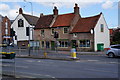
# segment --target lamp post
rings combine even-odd
[[[29,39],[28,43],[29,51],[29,55],[27,56],[30,56],[30,25],[29,27]],[[31,4],[31,13],[33,17],[33,7],[32,2],[29,2],[25,0],[23,1],[27,2]],[[33,29],[32,31],[32,39],[33,37]],[[32,26],[32,25],[31,24],[31,26]]]
[[[30,3],[31,7],[31,13],[33,16],[33,7],[32,2],[29,2],[25,0],[23,1],[26,2]]]

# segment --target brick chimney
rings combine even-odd
[[[19,14],[23,14],[23,12],[22,8],[19,8]]]
[[[74,14],[79,14],[79,8],[77,3],[75,3],[74,12]]]
[[[53,14],[56,15],[58,15],[58,10],[56,6],[55,6],[53,10]]]
[[[40,17],[43,17],[44,16],[42,12],[40,15]]]

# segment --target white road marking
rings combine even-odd
[[[26,60],[25,61],[30,62],[34,62],[36,61],[30,60]]]
[[[118,62],[110,62],[108,63],[114,64],[118,64]]]
[[[87,60],[90,61],[100,61],[98,60]]]
[[[108,72],[116,74],[118,74],[118,72],[107,71],[103,70],[92,69],[84,68],[87,70],[93,71],[104,72]]]
[[[29,68],[26,66],[14,66],[17,68]],[[12,65],[1,65],[4,67],[10,67],[14,65]]]
[[[40,60],[37,62],[42,62]]]
[[[77,62],[81,62],[79,59],[78,61],[74,61]]]
[[[15,74],[15,76],[20,77],[21,79],[21,77],[25,77],[29,78],[30,75],[32,78],[34,77],[35,78],[55,78],[55,77],[48,75],[46,75],[35,73],[22,72],[18,71],[20,72],[16,71]],[[8,72],[10,72],[14,73],[14,71],[3,70],[3,72],[7,72],[7,73],[4,73],[7,74],[8,73],[9,74]],[[19,75],[20,75],[21,76],[19,76]],[[33,76],[31,76],[31,75],[32,75]]]

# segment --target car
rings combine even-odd
[[[107,50],[106,55],[111,58],[118,56],[120,56],[120,44],[116,44],[118,45],[111,45]]]

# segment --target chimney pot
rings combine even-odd
[[[19,8],[19,14],[23,14],[23,12],[22,8]]]
[[[43,13],[42,14],[41,12],[40,17],[43,17]]]
[[[53,14],[56,15],[58,15],[58,10],[56,6],[55,6],[53,10]]]
[[[79,8],[77,3],[75,3],[74,12],[75,14],[79,14]]]

